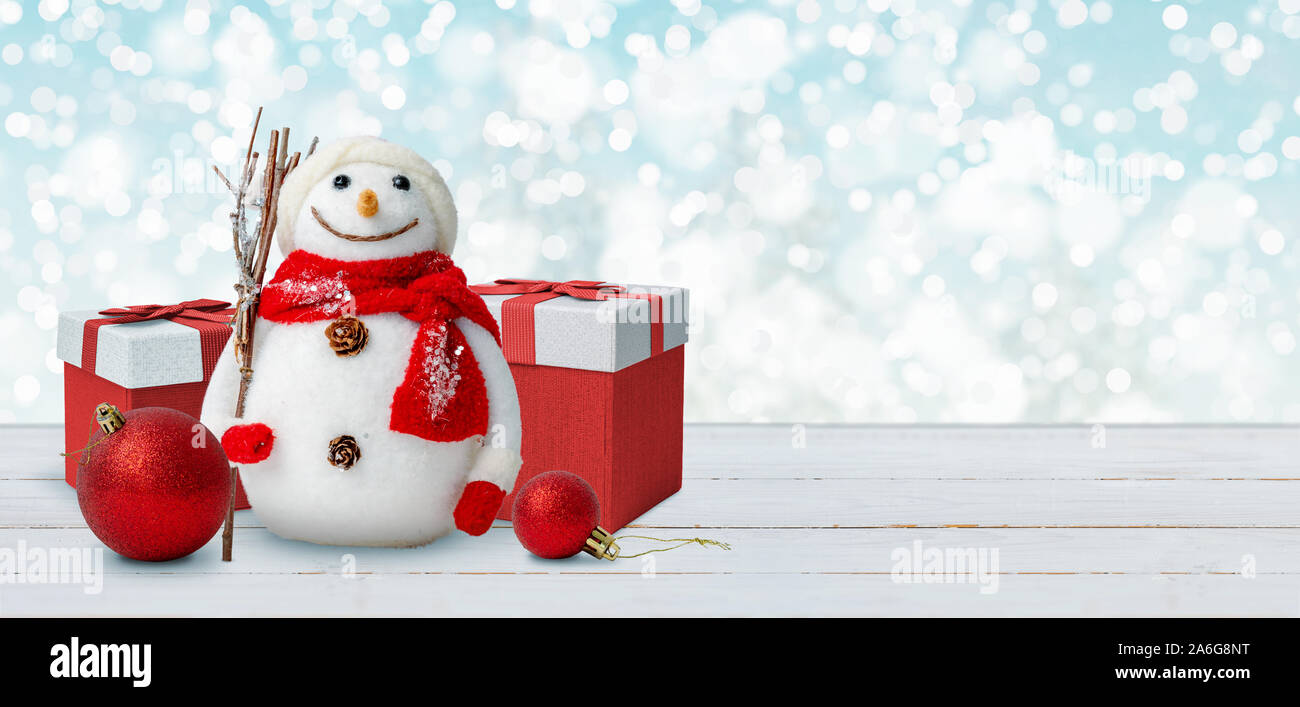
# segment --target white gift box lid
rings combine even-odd
[[[686,344],[688,337],[689,292],[686,288],[624,284],[627,296],[600,300],[589,300],[563,295],[537,303],[533,311],[534,321],[535,365],[581,369],[602,372],[614,372],[650,358],[652,341],[651,301],[637,296],[656,295],[661,299],[663,352]],[[519,295],[485,295],[483,299],[502,331],[504,349],[506,333],[502,319],[502,303]],[[615,287],[615,283],[607,283],[602,287]]]

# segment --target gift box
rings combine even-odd
[[[523,465],[514,489],[544,471],[559,469],[579,475],[594,487],[601,505],[601,525],[613,533],[681,488],[684,385],[684,345],[687,340],[688,291],[682,288],[621,285],[592,281],[553,282],[524,280],[499,280],[471,287],[482,296],[501,329],[503,351],[513,373],[521,409]],[[507,496],[497,517],[509,520],[515,494]]]
[[[144,407],[168,407],[199,418],[208,382],[231,331],[230,321],[234,311],[228,303],[215,300],[196,300],[172,305],[144,305],[98,311],[73,311],[60,313],[56,353],[64,363],[65,429],[65,449],[76,450],[84,448],[96,426],[94,411],[99,403],[107,402],[124,411]],[[65,480],[75,488],[79,454],[66,457]],[[236,482],[236,508],[249,508],[241,483]]]

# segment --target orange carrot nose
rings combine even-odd
[[[364,217],[373,217],[378,211],[379,207],[377,197],[374,191],[367,189],[361,192],[358,199],[356,208],[358,213]]]

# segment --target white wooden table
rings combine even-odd
[[[103,591],[94,595],[73,584],[0,584],[0,616],[704,615],[1063,616],[1295,616],[1300,612],[1300,432],[1293,427],[1105,427],[1103,438],[1089,426],[1037,427],[870,426],[808,427],[803,434],[789,426],[687,425],[684,489],[623,531],[665,537],[697,535],[729,542],[731,551],[690,547],[641,559],[606,562],[583,556],[549,562],[528,555],[502,521],[480,539],[458,533],[421,549],[329,548],[279,539],[260,526],[254,511],[239,512],[233,564],[220,562],[219,538],[189,558],[162,564],[131,562],[105,550]],[[61,428],[50,426],[0,426],[0,548],[101,547],[81,519],[74,491],[62,482]],[[972,548],[998,552],[997,591],[982,592],[977,573],[946,565],[936,581],[901,582],[890,572],[920,541],[922,550]],[[626,541],[627,553],[652,546]]]

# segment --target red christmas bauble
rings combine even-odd
[[[217,438],[194,417],[176,410],[157,407],[141,408],[122,413],[109,406],[101,406],[101,429],[94,434],[77,470],[77,494],[82,513],[93,533],[112,550],[135,560],[164,561],[187,556],[207,543],[222,525],[230,498],[231,483],[229,463]]]
[[[564,471],[547,471],[533,478],[517,493],[512,509],[512,523],[516,536],[524,547],[537,556],[548,559],[558,559],[570,557],[583,550],[587,540],[597,527],[600,516],[600,506],[596,493],[590,484],[577,475]]]

